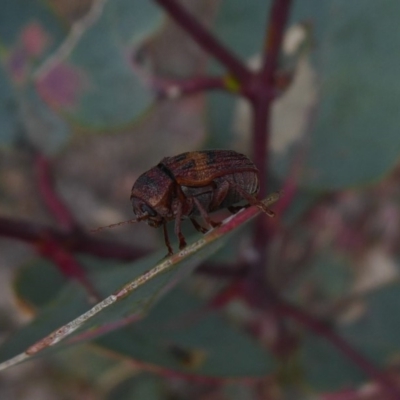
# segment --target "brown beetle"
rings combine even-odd
[[[220,225],[210,219],[209,213],[220,209],[227,208],[234,213],[237,209],[234,205],[242,200],[246,200],[249,204],[257,206],[270,216],[275,214],[260,201],[256,199],[259,189],[258,168],[245,155],[229,150],[207,150],[184,153],[173,157],[166,157],[156,166],[141,175],[133,185],[130,198],[132,203],[135,219],[117,224],[109,225],[111,227],[126,223],[145,221],[152,227],[158,227],[163,225],[164,237],[169,254],[173,254],[166,227],[167,222],[175,220],[175,232],[179,240],[179,249],[187,245],[181,230],[181,222],[183,218],[189,218],[197,230],[203,233],[208,231],[195,220],[195,216],[201,216],[209,226],[214,227]],[[99,228],[95,231],[103,229]]]

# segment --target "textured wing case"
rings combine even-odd
[[[216,178],[239,172],[251,171],[257,173],[258,171],[253,162],[244,155],[231,150],[208,150],[204,151],[188,152],[172,157],[167,157],[162,160],[160,164],[164,165],[173,175],[177,183],[183,186],[196,187],[207,185]]]

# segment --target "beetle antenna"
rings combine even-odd
[[[91,233],[96,233],[103,230],[127,224],[132,224],[138,222],[140,222],[140,219],[133,219],[129,220],[116,223],[106,226],[104,226],[93,229],[90,230]]]

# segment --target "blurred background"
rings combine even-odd
[[[224,69],[210,58],[150,0],[3,0],[0,5],[0,217],[57,226],[45,182],[51,180],[55,191],[84,230],[132,218],[129,196],[134,180],[164,157],[187,151],[211,148],[233,149],[251,155],[251,113],[247,103],[234,92],[210,91],[180,97],[173,82],[200,76],[224,74]],[[270,146],[270,192],[290,182],[296,189],[269,246],[268,280],[285,298],[326,322],[353,346],[399,382],[400,319],[399,252],[399,119],[400,3],[395,0],[352,2],[341,0],[293,0],[276,82],[279,95],[273,106],[272,136]],[[277,332],[269,316],[261,316],[238,301],[223,309],[221,318],[246,335],[245,343],[234,372],[228,369],[236,338],[220,352],[221,370],[199,370],[205,352],[191,352],[189,360],[177,350],[180,366],[176,375],[146,354],[124,356],[104,346],[80,345],[0,373],[0,397],[6,399],[216,399],[333,399],[380,398],[376,386],[367,384],[369,378],[325,340],[304,328],[285,322],[291,345],[285,344],[283,361],[279,359]],[[38,257],[38,246],[11,239],[0,219],[0,337],[6,347],[9,336],[33,320],[40,307],[50,305],[50,298],[37,305],[31,294],[49,291],[39,275],[29,275],[34,266],[45,274],[49,272]],[[181,3],[202,21],[216,36],[253,69],[258,69],[271,1],[209,0],[186,0]],[[162,233],[143,224],[104,233],[104,237],[131,245],[148,254],[164,247]],[[228,242],[210,261],[235,266],[247,255],[250,229],[244,230]],[[225,286],[227,282],[196,274],[179,289],[196,295],[204,302]],[[249,356],[258,350],[268,353],[267,365],[252,363]],[[185,232],[192,236],[194,231],[185,226]],[[169,298],[171,306],[180,299]]]

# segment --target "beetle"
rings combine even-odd
[[[169,255],[173,254],[166,227],[168,222],[175,221],[175,233],[179,241],[179,249],[186,247],[186,242],[181,230],[181,220],[188,217],[198,232],[204,233],[209,231],[199,224],[195,218],[199,216],[211,227],[215,227],[220,224],[210,219],[209,213],[226,208],[233,213],[239,208],[234,205],[243,200],[262,209],[266,214],[272,217],[274,213],[265,206],[257,197],[259,190],[259,171],[251,160],[246,156],[231,150],[205,150],[184,153],[171,157],[165,157],[156,166],[139,176],[132,188],[130,198],[135,219],[107,226],[111,227],[126,223],[145,221],[152,227],[158,227],[163,226],[164,237]]]

